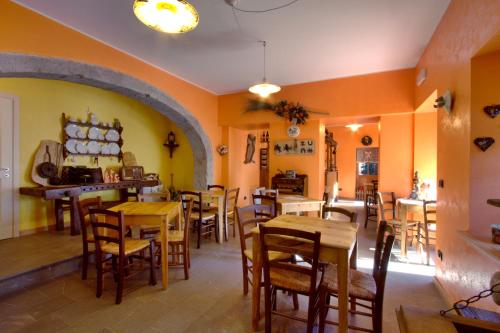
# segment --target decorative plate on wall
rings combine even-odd
[[[368,146],[372,144],[373,141],[371,137],[366,135],[362,137],[361,142],[364,146]]]

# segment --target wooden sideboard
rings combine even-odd
[[[307,196],[308,190],[308,184],[307,175],[296,175],[296,177],[292,178],[287,177],[279,174],[272,177],[272,189],[278,189],[280,194],[293,194],[298,195]]]
[[[77,205],[79,200],[79,196],[83,193],[113,190],[120,190],[120,201],[127,201],[129,196],[128,189],[136,189],[136,193],[140,193],[144,187],[156,186],[160,183],[155,180],[151,181],[147,180],[131,180],[129,181],[122,181],[115,183],[102,183],[78,185],[45,186],[31,187],[20,187],[20,194],[42,198],[46,200],[55,200],[55,220],[56,230],[63,230],[64,226],[63,213],[65,205],[69,206],[70,216],[71,235],[76,235],[80,233],[80,224]]]

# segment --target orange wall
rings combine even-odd
[[[471,118],[471,140],[477,137],[489,136],[494,138],[496,142],[485,153],[472,144],[470,155],[471,159],[470,208],[470,226],[469,231],[474,234],[485,235],[490,232],[490,224],[500,222],[500,210],[485,203],[488,198],[500,198],[500,179],[499,175],[500,165],[500,115],[493,119],[483,112],[483,106],[494,104],[500,104],[500,51],[494,53],[474,58],[472,62],[472,77],[471,81],[472,91]]]
[[[339,194],[342,198],[355,198],[356,174],[356,148],[371,147],[379,147],[379,137],[378,124],[364,124],[362,128],[355,132],[345,127],[338,127],[328,128],[329,131],[333,133],[334,140],[338,143],[337,152],[337,168],[339,172],[339,186],[341,190]],[[363,146],[361,142],[361,138],[366,135],[370,136],[373,139],[373,143],[369,146]]]
[[[297,137],[298,140],[305,139],[311,139],[315,141],[315,153],[312,155],[283,155],[279,156],[275,154],[273,148],[276,141],[287,140],[291,140],[287,135],[287,128],[290,124],[284,120],[280,122],[274,122],[270,124],[269,132],[270,136],[270,154],[269,152],[270,177],[274,176],[280,170],[284,172],[287,170],[294,170],[299,174],[306,174],[308,177],[308,196],[312,198],[321,198],[324,190],[325,153],[324,126],[320,120],[309,120],[306,125],[300,125],[301,134]]]
[[[372,74],[286,86],[278,93],[270,97],[270,101],[278,101],[282,99],[300,103],[310,110],[326,112],[335,117],[348,116],[358,116],[377,115],[390,113],[413,112],[413,103],[414,69],[405,69],[401,70]],[[219,125],[244,126],[280,121],[278,117],[269,112],[245,112],[246,103],[248,98],[254,98],[253,94],[246,92],[224,95],[219,97]]]
[[[416,112],[414,116],[414,155],[413,159],[414,163],[414,171],[418,171],[420,180],[431,184],[435,190],[437,182],[436,178],[437,166],[437,111],[432,111],[430,112]]]
[[[217,120],[218,99],[216,95],[175,77],[168,73],[104,44],[79,33],[40,15],[6,0],[0,0],[0,12],[2,16],[0,23],[0,52],[11,52],[61,58],[98,65],[130,75],[146,82],[162,90],[182,105],[197,118],[211,140],[214,150],[220,136]],[[214,163],[215,181],[220,178],[219,156],[214,152]]]
[[[240,187],[238,204],[242,206],[251,203],[251,195],[254,189],[259,187],[259,154],[260,144],[259,140],[261,132],[256,130],[251,131],[234,128],[228,128],[228,142],[229,152],[224,158],[227,156],[228,170],[228,177],[225,181],[226,186],[230,188]],[[250,133],[256,136],[256,142],[255,151],[253,159],[255,163],[244,164],[247,144],[247,137]]]
[[[410,194],[412,187],[413,159],[413,114],[402,114],[398,115],[385,115],[381,117],[380,122],[379,179],[379,187],[380,191],[393,191],[399,197],[406,197]]]
[[[467,230],[474,221],[469,221],[470,203],[470,182],[474,180],[475,175],[471,175],[470,155],[471,143],[471,59],[500,29],[500,0],[454,0],[450,4],[418,64],[417,69],[426,68],[428,75],[427,80],[419,87],[415,88],[415,105],[421,105],[436,89],[439,95],[447,89],[453,90],[456,98],[454,108],[451,115],[446,115],[442,110],[438,111],[438,125],[437,178],[444,180],[444,188],[438,188],[438,212],[437,247],[443,252],[444,261],[437,260],[437,272],[438,280],[451,300],[466,298],[487,287],[490,276],[486,274],[475,274],[491,266],[491,260],[485,259],[477,254],[469,252],[457,234],[456,230]],[[499,309],[490,301],[482,301],[481,306],[495,310]]]

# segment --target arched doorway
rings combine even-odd
[[[38,78],[60,80],[83,84],[116,92],[137,100],[153,108],[166,116],[184,131],[190,142],[193,152],[195,164],[193,184],[194,188],[206,188],[207,183],[211,183],[213,175],[213,159],[210,141],[197,119],[181,105],[160,90],[142,81],[128,75],[95,65],[76,62],[69,60],[21,54],[7,53],[0,53],[0,77]]]

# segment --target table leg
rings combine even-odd
[[[261,256],[259,234],[254,233],[252,237],[253,237],[253,243],[252,247],[253,255],[252,268],[253,272],[252,281],[253,279],[252,288],[252,326],[254,331],[257,331],[259,327],[260,313],[260,286],[262,267],[262,260]]]
[[[54,201],[55,215],[55,221],[56,231],[60,231],[64,230],[64,218],[63,203],[64,203],[62,199],[55,199]]]
[[[225,216],[224,211],[224,196],[218,196],[218,229],[219,239],[219,243],[223,243],[224,241],[224,225],[225,221],[224,220]]]
[[[399,208],[400,210],[401,230],[401,238],[400,242],[401,246],[401,256],[402,260],[407,258],[407,218],[408,214],[407,205],[402,204]]]
[[[71,235],[76,235],[80,234],[80,223],[78,211],[78,205],[79,197],[77,196],[72,196],[69,198],[70,208],[70,230]]]
[[[348,317],[349,289],[348,291],[349,286],[348,279],[349,269],[348,265],[349,260],[348,255],[348,251],[344,250],[339,251],[337,266],[338,290],[339,288],[338,297],[338,304],[339,328],[338,332],[343,333],[347,333],[348,329]]]
[[[161,245],[161,256],[162,276],[162,287],[164,290],[168,288],[168,217],[163,217],[160,225]]]

